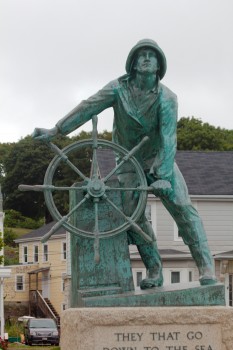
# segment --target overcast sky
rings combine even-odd
[[[168,66],[166,75],[162,82],[178,95],[179,107],[179,118],[183,116],[195,116],[203,121],[222,128],[233,129],[233,0],[227,0],[66,0],[0,0],[0,142],[14,142],[31,133],[36,126],[50,128],[82,100],[88,97],[110,81],[125,73],[125,62],[129,51],[139,39],[150,38],[158,42],[166,55]],[[112,129],[112,110],[107,110],[99,116],[99,131]],[[90,130],[91,126],[87,124],[84,130]]]

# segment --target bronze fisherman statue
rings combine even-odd
[[[175,161],[176,147],[177,101],[176,95],[160,82],[166,73],[166,59],[162,50],[153,40],[145,39],[138,42],[131,50],[126,61],[126,74],[112,81],[91,97],[83,101],[51,129],[36,128],[33,134],[34,138],[50,140],[59,133],[65,135],[73,131],[91,119],[95,115],[110,107],[114,109],[113,142],[120,145],[129,150],[138,144],[144,136],[148,136],[150,141],[142,147],[135,156],[144,170],[149,186],[153,187],[154,193],[161,201],[173,218],[178,226],[179,234],[189,249],[199,271],[201,285],[207,285],[216,283],[213,260],[208,245],[205,231],[198,213],[191,203],[185,181]],[[136,244],[139,252],[147,270],[147,278],[141,282],[141,289],[163,286],[162,265],[155,238],[152,243],[145,242],[138,234],[129,230],[128,235],[129,244]],[[118,175],[119,182],[124,187],[135,187],[135,174],[125,166]],[[125,215],[130,215],[136,205],[133,192],[125,192],[122,197]],[[149,236],[154,237],[153,229],[144,215],[138,224]]]

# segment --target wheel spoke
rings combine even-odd
[[[59,155],[62,160],[68,165],[69,165],[72,170],[76,173],[85,181],[89,180],[88,179],[72,162],[68,159],[67,155],[60,150],[57,146],[50,142],[49,141],[49,145],[52,150],[58,155]]]
[[[95,238],[94,245],[94,258],[96,263],[98,264],[100,261],[99,243],[99,229],[98,220],[99,222],[98,215],[98,208],[99,198],[95,198],[94,201],[95,220],[94,234]]]
[[[112,191],[110,190],[117,191],[141,191],[139,192],[144,191],[149,191],[153,190],[153,187],[144,186],[140,186],[131,188],[113,187],[105,186],[105,190],[108,191]]]
[[[98,139],[97,138],[98,134],[97,129],[97,125],[98,119],[96,115],[95,114],[92,118],[93,131],[92,132],[93,144],[93,148],[97,148]]]
[[[46,190],[55,191],[55,190],[62,191],[68,191],[87,190],[88,187],[86,186],[75,187],[73,186],[63,186],[45,185],[19,185],[18,188],[21,191],[32,191],[41,192]]]
[[[94,147],[93,152],[92,163],[92,167],[91,171],[92,173],[90,177],[90,178],[95,179],[99,178],[98,177],[98,169],[99,169],[97,157],[97,151]]]
[[[150,139],[147,136],[143,138],[141,142],[137,145],[126,155],[123,158],[117,166],[113,169],[112,170],[103,180],[104,183],[106,183],[106,182],[121,166],[131,158],[132,158],[137,151]]]
[[[98,122],[97,116],[93,116],[92,118],[93,130],[92,135],[93,143],[92,147],[93,151],[92,164],[92,170],[91,168],[92,173],[90,177],[93,179],[97,179],[98,177],[98,169],[99,169],[97,157],[97,149],[98,145],[97,132],[97,120]]]
[[[86,202],[86,200],[90,198],[90,195],[88,194],[86,194],[84,198],[75,206],[72,209],[67,215],[62,217],[52,228],[51,230],[42,237],[41,242],[44,243],[62,226],[68,219],[82,204]]]
[[[110,200],[105,194],[104,198],[120,215],[124,217],[124,219],[130,223],[133,230],[137,233],[148,242],[152,242],[152,238],[145,233],[140,227],[140,226],[135,223],[131,218],[132,217],[128,217]]]

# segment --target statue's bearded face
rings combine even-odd
[[[147,48],[143,48],[139,50],[135,59],[133,69],[140,73],[156,73],[159,69],[159,65],[156,53],[153,49]]]

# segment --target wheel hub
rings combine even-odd
[[[92,179],[94,180],[90,180],[88,184],[88,193],[93,197],[102,197],[104,195],[105,191],[105,186],[104,182],[99,179]]]

